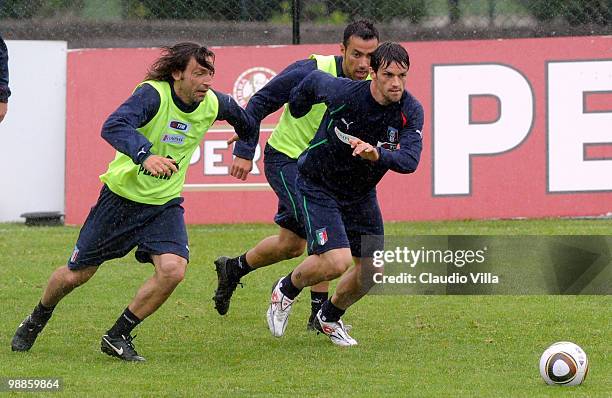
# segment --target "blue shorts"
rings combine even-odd
[[[302,238],[306,238],[303,220],[300,207],[297,202],[295,181],[297,173],[297,160],[291,158],[275,149],[267,143],[264,152],[264,169],[267,180],[278,197],[278,208],[277,213],[274,218],[275,223],[281,227],[290,230]]]
[[[350,248],[352,256],[361,258],[366,257],[372,257],[373,251],[382,249],[384,232],[384,225],[375,190],[359,198],[347,200],[337,198],[321,187],[299,174],[296,183],[298,190],[298,197],[304,216],[306,226],[308,254],[321,254],[332,249],[343,248]],[[362,247],[362,236],[379,236],[374,245],[369,243],[367,249]]]
[[[98,266],[104,262],[116,258],[125,257],[133,248],[138,247],[135,258],[141,263],[152,262],[151,255],[172,253],[189,260],[188,239],[184,219],[184,210],[181,205],[183,198],[173,199],[163,205],[150,205],[134,202],[117,195],[104,184],[96,204],[91,210],[81,230],[74,250],[68,262],[68,267],[73,270],[91,266]]]

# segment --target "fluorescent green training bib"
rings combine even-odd
[[[101,181],[105,183],[113,192],[123,197],[136,202],[154,205],[161,205],[181,195],[187,171],[192,155],[208,130],[215,121],[218,113],[218,99],[212,90],[208,91],[204,99],[196,109],[190,113],[182,112],[174,103],[172,99],[170,83],[161,81],[146,81],[140,84],[148,84],[157,90],[160,96],[160,106],[157,113],[151,121],[144,126],[136,129],[152,143],[151,153],[161,156],[174,159],[178,165],[178,172],[170,176],[153,176],[140,165],[134,163],[130,157],[122,153],[117,152],[114,160],[109,164],[107,172],[100,176]]]
[[[291,115],[286,103],[283,112],[277,125],[268,140],[268,142],[272,147],[293,159],[297,159],[302,152],[306,149],[314,136],[322,120],[324,114],[327,108],[325,104],[316,104],[312,107],[311,111],[301,118],[297,119]],[[334,56],[325,56],[313,54],[309,57],[316,60],[318,69],[337,77],[336,62]]]

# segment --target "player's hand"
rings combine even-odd
[[[248,175],[253,167],[253,161],[236,156],[234,157],[230,171],[230,175],[236,178],[241,180],[246,181]]]
[[[359,156],[364,159],[372,161],[377,161],[379,158],[379,154],[376,148],[372,145],[366,142],[359,139],[350,139],[349,143],[353,149],[353,156]]]
[[[0,122],[2,122],[7,113],[8,104],[0,102]]]
[[[228,146],[234,143],[235,142],[239,141],[240,139],[238,135],[239,134],[234,133],[232,137],[227,140],[227,142]]]
[[[148,157],[145,160],[142,164],[143,167],[154,176],[165,175],[170,176],[174,173],[178,172],[175,160],[163,157],[158,155],[153,154]]]

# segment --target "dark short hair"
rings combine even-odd
[[[343,38],[343,45],[347,48],[349,41],[350,37],[355,36],[360,38],[364,40],[368,40],[375,39],[379,40],[379,34],[373,23],[367,20],[358,20],[347,25],[344,31]]]
[[[173,82],[172,73],[176,71],[184,71],[192,57],[195,59],[198,64],[214,73],[214,64],[208,60],[211,58],[214,60],[215,54],[206,47],[196,43],[188,42],[183,42],[170,46],[162,47],[162,54],[150,67],[144,80],[153,80]]]
[[[410,65],[409,55],[405,48],[398,43],[392,42],[385,42],[378,46],[378,48],[372,53],[371,58],[370,65],[374,71],[376,73],[380,67],[385,68],[395,61],[398,64],[409,69]]]

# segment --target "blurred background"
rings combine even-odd
[[[409,41],[420,40],[453,40],[503,38],[602,35],[612,34],[612,0],[332,0],[181,0],[171,1],[149,0],[0,0],[0,31],[6,40],[65,40],[70,48],[107,47],[155,47],[183,40],[195,40],[211,45],[255,45],[313,43],[336,43],[346,23],[359,18],[367,18],[376,22],[383,40]]]

